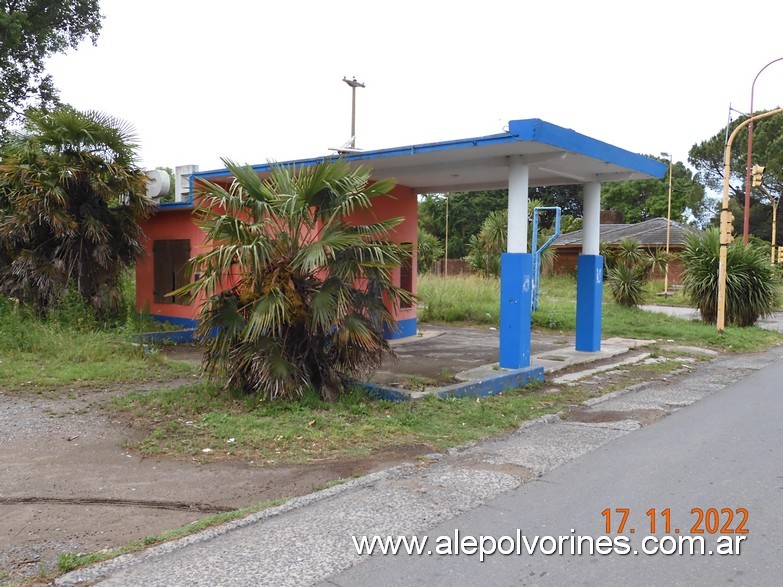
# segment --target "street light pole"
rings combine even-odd
[[[355,143],[356,133],[355,128],[356,106],[356,88],[359,87],[364,88],[365,84],[357,81],[355,77],[350,80],[345,77],[342,79],[346,84],[352,88],[352,104],[351,127],[351,142],[350,147],[355,149]]]
[[[771,200],[773,215],[772,221],[771,244],[771,264],[775,264],[776,227],[777,209],[780,197],[774,198],[763,185],[758,185],[759,189]]]
[[[446,206],[445,223],[445,248],[444,271],[444,276],[447,277],[448,275],[448,247],[449,225],[449,197],[447,194],[445,197]]]
[[[751,183],[752,149],[754,124],[753,125],[754,103],[754,96],[755,84],[759,76],[767,67],[776,62],[783,61],[783,57],[771,61],[761,68],[754,78],[751,91],[750,108],[750,121],[748,129],[748,141],[746,171],[745,194],[745,204],[743,218],[743,243],[747,244],[748,240],[749,224],[749,211],[750,205]]]
[[[783,108],[778,108],[749,118],[738,125],[727,139],[724,151],[724,165],[722,206],[720,220],[720,250],[718,276],[718,298],[716,324],[718,332],[723,332],[725,328],[726,277],[727,263],[727,250],[730,243],[731,221],[732,216],[729,210],[730,157],[732,144],[739,131],[756,120],[764,119],[783,112]]]
[[[661,156],[668,159],[669,163],[668,201],[667,210],[666,252],[666,264],[664,272],[664,296],[669,296],[668,287],[669,257],[670,249],[670,237],[671,215],[672,189],[672,180],[673,162],[672,155],[662,151]]]

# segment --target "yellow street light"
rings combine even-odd
[[[751,173],[752,175],[752,187],[761,187],[763,179],[763,174],[765,170],[765,167],[760,165],[753,165]]]
[[[448,275],[448,247],[449,225],[449,197],[447,194],[445,197],[446,206],[445,221],[445,249],[444,272],[444,276],[447,277]]]
[[[672,189],[672,177],[673,165],[672,155],[662,151],[661,156],[668,159],[669,163],[668,201],[667,212],[666,250],[667,262],[666,261],[664,280],[664,296],[669,296],[668,287],[669,255],[670,249],[670,237],[671,215]]]
[[[730,162],[731,149],[733,142],[740,130],[751,123],[783,112],[783,107],[754,116],[751,116],[736,127],[727,140],[724,151],[724,166],[722,206],[720,220],[720,250],[718,280],[718,301],[716,325],[719,332],[725,331],[726,278],[727,250],[731,238],[731,222],[733,218],[729,210],[729,187],[731,167]]]

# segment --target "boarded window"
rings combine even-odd
[[[413,294],[413,253],[407,256],[404,259],[400,269],[400,288]],[[410,302],[404,302],[400,307],[406,309],[413,307]],[[402,243],[403,247],[411,251],[412,243]]]
[[[190,258],[190,240],[184,239],[177,240],[157,240],[153,242],[154,276],[153,295],[155,304],[185,304],[183,296],[172,297],[167,294],[189,283],[189,275],[185,270],[185,266]]]

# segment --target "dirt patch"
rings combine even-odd
[[[401,447],[363,459],[290,466],[259,466],[251,462],[222,460],[215,462],[146,458],[125,448],[140,437],[140,432],[118,420],[109,419],[101,406],[112,398],[139,387],[131,385],[111,389],[77,389],[40,393],[0,393],[0,516],[3,521],[0,536],[0,584],[11,584],[25,577],[34,577],[44,569],[55,570],[59,554],[66,552],[86,553],[123,546],[133,541],[191,523],[209,514],[236,509],[269,500],[307,494],[331,483],[412,460],[431,450],[425,446]]]

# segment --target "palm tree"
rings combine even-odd
[[[435,236],[422,228],[418,228],[417,239],[417,269],[420,274],[427,272],[444,256],[445,250],[439,239]]]
[[[478,234],[470,237],[467,244],[468,250],[467,260],[470,266],[485,277],[493,276],[498,277],[500,273],[500,263],[501,253],[507,250],[508,228],[508,209],[489,212],[485,219]],[[541,252],[540,261],[542,270],[551,273],[554,263],[556,253],[550,246]],[[528,204],[532,216],[534,208],[543,206],[541,200],[531,199]],[[547,234],[553,234],[554,228],[538,231],[542,243],[546,238]],[[532,233],[528,232],[528,246],[532,252]]]
[[[507,237],[508,213],[506,209],[490,212],[485,219],[478,234],[470,237],[468,241],[468,262],[473,269],[481,273],[482,277],[499,276],[500,270],[500,255],[506,249]]]
[[[634,238],[623,238],[620,242],[618,247],[610,249],[604,249],[607,256],[609,267],[607,275],[607,284],[613,297],[618,304],[628,307],[635,307],[645,302],[645,294],[644,287],[652,271],[654,259]]]
[[[146,175],[135,163],[137,147],[133,130],[124,122],[100,112],[79,112],[67,106],[51,112],[32,111],[27,114],[25,132],[15,137],[3,148],[0,169],[0,292],[33,304],[41,313],[53,306],[68,287],[75,287],[88,305],[104,315],[116,311],[119,304],[118,279],[142,251],[140,221],[148,216],[154,205],[146,196]]]
[[[199,278],[171,295],[188,294],[203,301],[197,330],[205,350],[204,369],[209,375],[223,380],[225,386],[271,399],[300,396],[309,385],[325,399],[334,400],[346,385],[346,377],[378,366],[385,355],[393,353],[382,333],[396,324],[389,307],[414,301],[411,294],[392,284],[392,270],[402,264],[410,252],[390,241],[393,230],[403,218],[372,221],[372,199],[386,195],[393,186],[391,179],[370,184],[368,167],[351,168],[343,160],[301,168],[273,165],[269,177],[263,181],[252,169],[223,160],[235,178],[230,188],[206,181],[200,188],[197,222],[213,244],[211,249],[193,258],[190,265]],[[362,221],[348,223],[351,216]]]
[[[752,326],[762,317],[773,312],[777,304],[779,280],[769,262],[769,250],[752,243],[744,244],[738,238],[728,246],[725,308],[726,322],[742,327]],[[683,282],[685,294],[700,311],[703,321],[711,323],[716,323],[718,307],[718,271],[720,252],[719,231],[715,228],[710,228],[698,235],[688,234],[686,247],[681,254],[683,265]]]

